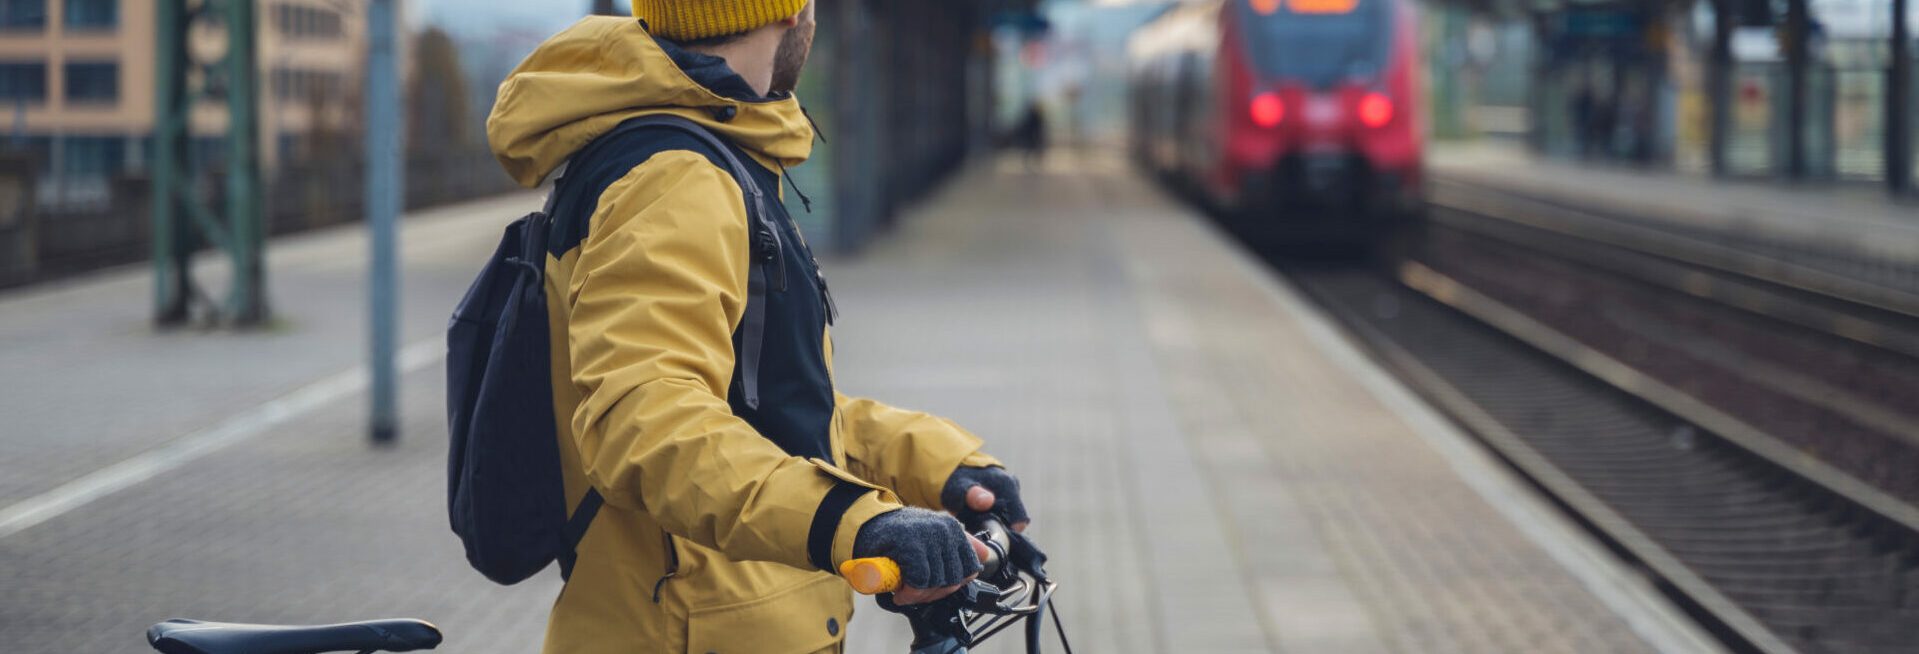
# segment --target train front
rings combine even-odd
[[[1219,59],[1227,102],[1226,175],[1235,179],[1245,226],[1292,238],[1366,242],[1379,238],[1395,219],[1413,215],[1421,205],[1422,137],[1418,114],[1416,45],[1411,8],[1399,0],[1229,0],[1222,21],[1226,38]]]

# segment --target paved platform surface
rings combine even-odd
[[[1512,191],[1543,199],[1610,210],[1647,220],[1665,221],[1677,227],[1800,246],[1830,253],[1910,266],[1919,265],[1919,201],[1889,199],[1882,187],[1812,182],[1794,184],[1770,180],[1726,180],[1656,169],[1641,169],[1536,156],[1517,145],[1481,142],[1438,146],[1432,149],[1427,165],[1436,182],[1460,182]]]
[[[10,504],[273,399],[362,362],[366,347],[365,232],[346,228],[275,240],[269,255],[269,298],[277,320],[271,328],[244,334],[213,334],[190,328],[155,334],[150,327],[152,281],[143,264],[0,295],[0,389],[0,435],[0,507]],[[459,294],[498,239],[497,226],[539,206],[536,194],[524,194],[410,214],[403,230],[402,344],[431,339],[442,333]],[[221,267],[203,263],[213,297],[224,297]]]
[[[827,262],[845,318],[835,332],[843,389],[945,414],[974,429],[1024,478],[1038,520],[1032,533],[1053,552],[1064,618],[1080,652],[1591,652],[1710,651],[1682,619],[1370,364],[1295,295],[1190,212],[1164,200],[1111,156],[1059,156],[1035,173],[1016,163],[978,166],[947,187],[862,258]],[[363,443],[358,233],[334,232],[274,245],[275,300],[288,319],[280,329],[253,335],[146,331],[143,275],[128,271],[0,299],[0,617],[10,652],[137,652],[145,625],[169,617],[278,622],[418,615],[446,628],[451,652],[535,652],[556,580],[499,589],[467,571],[444,521],[440,370],[431,345],[445,313],[505,222],[538,203],[527,195],[445,209],[407,221],[408,341],[405,441],[387,451]],[[852,628],[852,652],[904,652],[904,624],[868,605]],[[1018,651],[1010,640],[982,651]]]

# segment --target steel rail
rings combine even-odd
[[[1397,274],[1400,283],[1480,321],[1605,382],[1615,388],[1716,435],[1765,460],[1919,535],[1919,507],[1890,495],[1848,473],[1822,461],[1781,439],[1593,348],[1418,262],[1403,262]]]
[[[1876,529],[1857,530],[1861,516],[1847,507],[1864,507],[1880,524],[1914,534],[1919,512],[1775,440],[1758,440],[1734,418],[1702,414],[1662,384],[1420,264],[1409,264],[1368,284],[1438,301],[1393,321],[1366,308],[1382,290],[1357,291],[1296,273],[1302,287],[1351,329],[1378,358],[1623,554],[1639,562],[1673,596],[1737,649],[1769,653],[1809,651],[1902,651],[1910,620],[1919,608],[1859,600],[1901,582],[1888,567],[1888,548]],[[1690,424],[1668,436],[1651,431],[1665,420],[1648,416],[1667,415]],[[1854,618],[1868,621],[1866,627],[1845,626]],[[1806,480],[1809,471],[1829,484]],[[1899,540],[1910,550],[1918,540]]]
[[[1874,320],[1848,312],[1854,306],[1831,306],[1727,277],[1723,274],[1608,246],[1597,247],[1570,237],[1508,224],[1496,218],[1444,209],[1433,212],[1431,229],[1449,229],[1547,255],[1653,287],[1694,297],[1755,315],[1919,360],[1919,323],[1908,325]],[[1723,350],[1710,342],[1699,342],[1687,347],[1702,359],[1717,360],[1722,367],[1740,371],[1750,382],[1782,395],[1847,416],[1865,426],[1919,447],[1919,417],[1861,397],[1799,372]]]
[[[1450,180],[1434,180],[1428,202],[1437,207],[1456,210],[1620,248],[1862,306],[1911,319],[1919,319],[1919,292],[1888,286],[1703,239],[1686,231],[1656,228],[1590,210]]]
[[[1344,317],[1341,321],[1360,335],[1360,341],[1420,394],[1458,422],[1496,454],[1618,548],[1623,549],[1665,583],[1678,591],[1693,609],[1711,615],[1722,633],[1729,632],[1746,648],[1768,654],[1795,654],[1799,651],[1682,562],[1678,556],[1660,545],[1658,541],[1577,481],[1550,458],[1506,426],[1408,350],[1359,319]]]

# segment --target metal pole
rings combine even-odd
[[[1739,12],[1741,5],[1730,0],[1715,0],[1713,34],[1708,60],[1708,72],[1707,91],[1710,103],[1708,155],[1712,174],[1723,176],[1729,173],[1727,157],[1732,105],[1735,101],[1733,88],[1731,42],[1735,27],[1741,19]]]
[[[228,133],[227,213],[229,220],[229,255],[235,272],[227,312],[235,326],[257,326],[266,322],[269,314],[265,289],[264,244],[265,232],[258,163],[258,119],[256,85],[255,4],[252,0],[229,0],[227,8],[229,47],[227,57],[229,126]]]
[[[156,118],[152,173],[152,263],[154,270],[154,319],[157,326],[180,325],[188,319],[185,272],[178,255],[182,233],[178,198],[181,170],[180,133],[185,123],[182,96],[185,92],[185,37],[184,0],[159,0],[155,5],[155,88]]]
[[[1889,191],[1895,194],[1902,194],[1911,190],[1913,157],[1910,30],[1907,22],[1908,0],[1892,0],[1893,20],[1890,51],[1891,57],[1887,80],[1885,166]]]
[[[1456,74],[1463,63],[1462,51],[1466,25],[1460,9],[1442,6],[1435,9],[1439,14],[1439,42],[1430,55],[1432,64],[1432,130],[1435,136],[1442,139],[1455,139],[1463,137],[1461,78]]]
[[[400,114],[402,110],[399,93],[396,54],[396,20],[394,0],[372,0],[369,4],[369,48],[366,97],[366,166],[367,212],[371,236],[370,305],[371,351],[371,440],[376,444],[389,444],[398,438],[398,426],[396,345],[398,268],[397,261],[397,222],[402,191]]]
[[[1806,131],[1809,119],[1808,102],[1810,93],[1809,84],[1809,46],[1810,32],[1809,0],[1789,0],[1787,4],[1785,43],[1789,93],[1786,120],[1786,173],[1789,178],[1797,180],[1808,177],[1809,159]]]
[[[1534,10],[1528,17],[1531,25],[1530,33],[1534,55],[1531,59],[1526,88],[1529,116],[1526,138],[1527,143],[1534,153],[1546,153],[1551,143],[1548,129],[1554,121],[1548,117],[1556,115],[1562,110],[1557,106],[1549,106],[1551,95],[1548,90],[1548,82],[1556,62],[1552,47],[1553,43],[1549,33],[1548,15]]]

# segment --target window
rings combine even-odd
[[[112,29],[117,27],[119,0],[64,0],[64,23],[66,27],[80,29]]]
[[[344,32],[343,17],[338,11],[289,3],[273,6],[273,22],[281,33],[292,39],[330,39],[339,38]]]
[[[116,103],[119,97],[118,80],[119,66],[114,62],[76,62],[65,65],[66,82],[65,95],[67,101],[73,103]]]
[[[45,28],[47,19],[47,0],[0,0],[0,29],[12,29]]]
[[[304,71],[286,68],[277,68],[273,71],[271,82],[273,95],[280,100],[287,101],[302,99],[305,95],[304,82]]]
[[[278,152],[282,161],[301,161],[309,158],[305,151],[305,134],[296,132],[282,131],[277,136],[276,140]]]
[[[0,101],[9,102],[45,102],[47,94],[47,71],[45,62],[13,62],[0,64]]]
[[[88,178],[105,178],[124,172],[126,159],[125,138],[118,137],[74,136],[61,139],[59,149],[61,154],[59,172],[69,177]]]
[[[275,97],[285,101],[306,102],[321,98],[338,98],[345,93],[345,80],[340,73],[291,68],[276,68],[271,72],[270,79],[271,91]]]
[[[1255,0],[1240,4],[1249,56],[1263,81],[1303,83],[1316,88],[1327,88],[1352,79],[1373,80],[1383,73],[1388,61],[1392,37],[1392,3],[1382,0],[1295,0],[1285,3]]]
[[[316,22],[315,35],[324,38],[339,38],[344,33],[342,15],[336,11],[323,9],[316,11]]]

